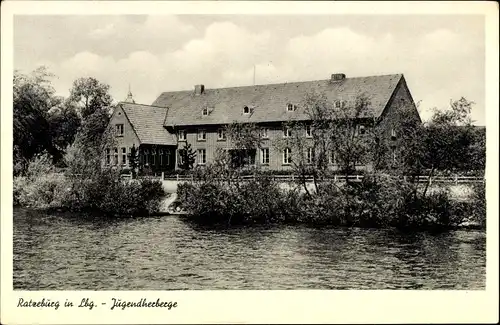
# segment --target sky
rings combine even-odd
[[[14,68],[26,73],[41,65],[47,66],[56,77],[52,81],[58,95],[67,96],[74,80],[80,77],[92,76],[110,85],[110,91],[115,101],[125,100],[130,85],[136,103],[151,104],[162,92],[193,89],[195,84],[204,84],[206,88],[252,85],[255,71],[255,83],[259,84],[328,79],[332,73],[343,73],[350,77],[403,73],[423,120],[428,119],[434,108],[443,109],[449,108],[450,101],[464,97],[475,102],[471,116],[477,125],[485,125],[485,38],[483,17],[471,15],[389,15],[156,15],[78,16],[74,15],[44,16],[15,16],[14,23]]]

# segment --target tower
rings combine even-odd
[[[132,95],[130,87],[130,83],[129,86],[129,88],[126,100],[125,101],[125,102],[130,103],[135,103],[135,102]]]

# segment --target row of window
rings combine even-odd
[[[284,109],[288,112],[292,112],[297,110],[298,106],[295,104],[291,103],[287,103]],[[346,103],[345,101],[337,100],[336,99],[333,104],[335,108],[344,108]],[[247,115],[252,113],[254,109],[248,106],[244,106],[243,109],[243,114]],[[202,114],[203,116],[207,116],[211,113],[211,109],[207,106],[206,106],[202,108]]]
[[[290,148],[285,148],[282,153],[282,162],[284,165],[288,165],[292,163],[292,152]],[[260,159],[260,163],[266,165],[270,163],[270,153],[269,148],[262,148],[260,152],[261,152]],[[206,164],[207,160],[206,149],[197,149],[197,164],[202,165]],[[312,164],[314,160],[314,153],[313,148],[308,148],[306,155],[306,163]],[[333,150],[329,158],[330,164],[336,164],[337,162],[334,150]],[[182,155],[179,155],[179,160],[182,164]],[[254,157],[250,160],[254,163],[255,161]],[[394,158],[395,160],[395,153]]]
[[[206,129],[197,129],[197,141],[206,141]],[[219,128],[217,131],[218,137],[217,135],[217,140],[226,140],[226,134],[224,128]],[[180,130],[178,133],[178,141],[186,141],[187,135],[186,130]],[[265,139],[269,138],[268,133],[269,128],[260,128],[260,134],[261,138]],[[287,138],[292,136],[292,129],[284,127],[283,130],[283,138]],[[312,133],[311,126],[307,125],[305,131],[306,137],[312,137]],[[364,126],[363,129],[364,131]]]
[[[143,159],[143,163],[146,165],[156,165],[157,160],[161,166],[170,165],[171,157],[171,151],[167,150],[160,149],[157,151],[154,148],[150,151],[145,149],[142,155]],[[106,149],[106,164],[109,165],[113,164],[114,165],[128,165],[132,148],[130,147],[128,148],[128,152],[126,147],[122,147],[119,155],[118,148],[114,148],[112,155],[110,149]]]

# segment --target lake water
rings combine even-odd
[[[204,229],[172,216],[107,221],[83,220],[77,216],[56,214],[52,215],[14,208],[14,288],[28,290],[149,290],[212,289],[485,289],[485,231],[453,231],[439,234],[425,233],[407,234],[395,230],[315,228],[298,226],[248,227],[224,229]]]

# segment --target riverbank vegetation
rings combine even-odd
[[[102,166],[104,147],[114,142],[114,135],[107,128],[113,107],[108,85],[104,84],[93,78],[82,78],[75,80],[68,99],[57,96],[50,83],[51,74],[45,69],[41,68],[28,75],[15,72],[14,80],[14,161],[13,204],[38,209],[52,209],[96,212],[111,216],[126,216],[150,214],[159,210],[160,202],[164,195],[161,181],[148,178],[130,181],[122,181],[119,170]]]
[[[320,94],[310,94],[303,103],[312,123],[308,125],[291,120],[287,126],[289,135],[275,144],[275,149],[281,151],[288,149],[290,154],[290,172],[295,180],[285,187],[273,180],[269,173],[258,168],[249,167],[242,158],[223,150],[219,151],[213,164],[194,170],[192,180],[178,186],[179,203],[188,213],[188,218],[203,223],[251,224],[256,223],[304,223],[316,225],[352,226],[365,227],[393,227],[409,229],[446,229],[456,227],[467,222],[484,227],[486,218],[484,184],[476,185],[471,200],[464,202],[453,201],[447,188],[430,191],[433,178],[440,175],[484,169],[485,149],[477,145],[477,131],[472,125],[469,116],[472,103],[463,98],[451,104],[450,110],[437,111],[429,122],[422,124],[418,118],[403,110],[397,120],[400,139],[397,147],[384,140],[383,129],[376,127],[378,121],[372,121],[360,132],[359,124],[355,123],[369,106],[369,100],[361,96],[352,107],[335,108]],[[237,151],[259,150],[262,146],[256,125],[234,123],[225,130]],[[360,183],[350,180],[340,183],[335,180],[335,175],[348,175],[361,172],[364,176]],[[356,168],[360,162],[371,162],[371,169],[360,171]],[[428,176],[428,182],[423,184],[416,179],[420,175]],[[255,175],[251,179],[245,178],[249,173]],[[337,168],[332,170],[333,162]],[[309,137],[302,136],[307,132]]]

